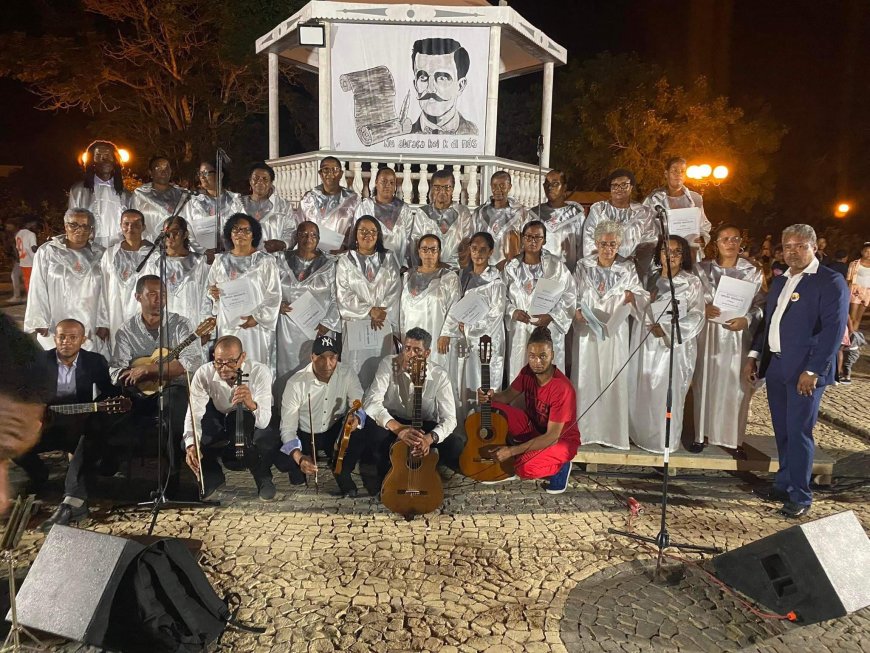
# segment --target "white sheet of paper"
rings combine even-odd
[[[191,222],[191,230],[196,241],[199,245],[205,249],[215,249],[217,242],[217,226],[215,218],[212,216],[204,218],[194,219]]]
[[[219,303],[219,307],[226,321],[231,324],[235,323],[242,317],[251,315],[255,308],[253,289],[249,277],[242,277],[237,279],[217,284],[221,292]]]
[[[459,322],[468,325],[474,325],[485,317],[489,308],[482,296],[477,293],[472,292],[467,294],[463,298],[452,305],[449,312],[451,316]]]
[[[697,206],[678,209],[669,209],[667,212],[669,233],[681,236],[687,239],[691,245],[700,234],[700,210]]]
[[[596,339],[602,341],[606,339],[605,327],[599,318],[598,314],[591,308],[586,305],[581,303],[579,307],[586,321],[586,324],[596,337]]]
[[[370,319],[364,319],[362,320],[352,320],[348,321],[346,347],[350,350],[357,350],[380,351],[382,347],[384,339],[384,330],[376,330],[372,328]],[[385,323],[384,329],[389,329]]]
[[[345,239],[344,235],[324,226],[319,226],[320,236],[318,247],[321,251],[328,252],[341,249]]]
[[[545,314],[549,314],[557,304],[563,292],[563,290],[559,282],[553,279],[542,278],[537,280],[532,296],[530,306],[527,312],[530,316]]]
[[[609,337],[613,337],[619,328],[625,321],[630,313],[632,308],[631,304],[626,304],[622,303],[612,313],[607,321],[604,325],[605,334]]]
[[[666,297],[658,300],[649,305],[649,314],[650,324],[660,323],[661,324],[669,324],[671,319],[670,310],[670,295]]]
[[[291,321],[295,323],[303,332],[314,335],[317,327],[321,322],[325,316],[327,311],[317,300],[310,291],[306,290],[298,299],[291,304],[292,309],[288,315]]]
[[[735,318],[745,316],[752,304],[753,299],[757,291],[757,287],[755,283],[727,276],[721,276],[712,304],[721,310],[720,316],[711,320],[721,324]]]

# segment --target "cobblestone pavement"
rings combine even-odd
[[[625,499],[633,495],[645,509],[629,526],[638,533],[654,537],[658,530],[659,479],[652,477],[590,476],[576,470],[567,493],[549,496],[530,481],[480,487],[457,475],[446,479],[446,501],[441,512],[409,522],[390,514],[372,498],[340,499],[330,496],[334,482],[321,483],[320,490],[290,486],[285,476],[276,476],[277,501],[259,502],[248,474],[230,472],[220,507],[163,511],[158,518],[155,535],[201,538],[206,556],[204,569],[220,592],[237,591],[244,602],[239,618],[268,627],[264,636],[228,632],[219,650],[244,652],[351,651],[527,652],[676,650],[681,651],[870,651],[870,609],[840,619],[807,626],[758,619],[742,610],[734,599],[709,583],[695,567],[669,562],[681,579],[666,587],[648,582],[650,549],[606,532],[608,528],[629,528]],[[733,549],[792,525],[750,494],[758,477],[710,472],[672,480],[669,526],[672,539]],[[826,419],[817,425],[816,439],[837,461],[835,476],[867,476],[870,440],[866,433],[846,427],[870,425],[870,366],[864,358],[854,372],[855,384],[828,389],[823,403]],[[810,520],[850,509],[867,528],[870,522],[866,488],[817,494]],[[89,528],[122,536],[145,533],[145,516],[99,511]],[[771,434],[763,390],[754,400],[749,433]],[[31,530],[25,535],[23,559],[33,559],[44,537]],[[54,651],[84,651],[83,646],[58,644]],[[684,555],[709,567],[709,556]],[[61,465],[57,465],[52,486],[59,490]]]

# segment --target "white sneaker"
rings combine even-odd
[[[483,485],[495,485],[512,481],[517,479],[518,477],[516,474],[511,476],[500,480],[490,481],[481,481],[480,483]]]

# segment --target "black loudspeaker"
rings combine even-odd
[[[63,526],[55,525],[51,529],[16,598],[18,620],[23,626],[97,646],[101,646],[107,628],[111,605],[122,577],[133,557],[145,547],[138,543],[119,537]]]
[[[782,614],[795,611],[801,623],[813,623],[843,616],[870,605],[870,540],[852,510],[795,526],[714,558],[713,562],[718,578],[772,611]]]

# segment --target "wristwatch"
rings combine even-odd
[[[432,446],[436,445],[439,443],[440,439],[437,433],[433,432],[428,433],[432,439]]]
[[[804,372],[809,376],[814,377],[818,375],[814,372],[808,370]]]

